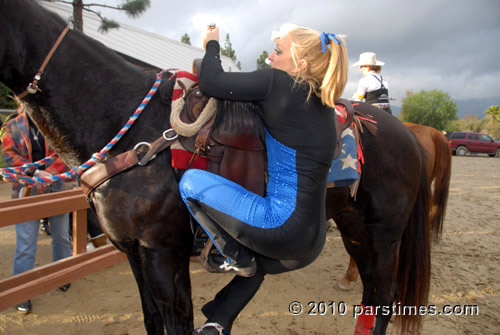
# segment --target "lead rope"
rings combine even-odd
[[[72,167],[69,171],[61,174],[53,175],[47,178],[43,178],[38,176],[32,176],[27,175],[34,171],[39,167],[52,163],[58,157],[56,153],[34,163],[28,163],[19,167],[1,168],[0,173],[6,181],[13,183],[17,182],[25,186],[31,187],[37,183],[51,183],[62,180],[67,181],[71,181],[77,178],[87,169],[104,160],[107,154],[113,147],[123,136],[130,128],[140,115],[156,92],[161,83],[163,74],[168,71],[174,71],[171,78],[176,74],[174,69],[160,71],[156,76],[154,84],[139,106],[127,122],[111,141],[97,153],[94,153],[90,159],[81,165],[76,167]]]

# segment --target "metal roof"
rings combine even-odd
[[[109,48],[120,53],[133,58],[160,69],[168,69],[173,68],[188,71],[192,71],[192,64],[194,59],[199,58],[203,58],[205,51],[201,48],[196,47],[177,41],[124,24],[120,23],[120,28],[116,29],[111,29],[106,33],[99,32],[98,29],[101,23],[100,19],[97,15],[83,11],[84,31],[85,34],[99,41]],[[38,1],[43,7],[56,13],[61,16],[64,20],[68,20],[73,14],[71,5],[44,1]],[[230,57],[225,56],[221,56],[222,65],[225,71],[239,72],[240,70]]]

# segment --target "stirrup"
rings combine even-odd
[[[218,332],[218,335],[227,335],[230,333],[222,327],[219,323],[215,322],[208,322],[210,323],[205,323],[204,325],[194,331],[197,332],[192,334],[194,334],[199,333],[197,334],[202,334],[203,329],[210,327],[214,327]]]

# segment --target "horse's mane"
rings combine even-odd
[[[217,100],[217,114],[212,127],[224,129],[233,132],[240,133],[249,132],[258,136],[263,140],[265,136],[264,124],[262,118],[262,111],[260,107],[254,103],[250,102],[246,102],[223,100]]]

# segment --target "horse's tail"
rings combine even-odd
[[[409,218],[408,224],[403,234],[400,247],[399,262],[397,276],[399,288],[397,296],[395,300],[397,311],[401,311],[400,316],[396,318],[401,334],[418,334],[421,327],[422,317],[419,313],[419,306],[427,305],[430,282],[430,258],[431,238],[429,214],[430,200],[430,186],[426,170],[425,164],[422,163],[421,169],[422,173],[416,200]]]
[[[441,236],[448,198],[451,175],[451,165],[452,155],[446,137],[439,131],[432,129],[431,135],[435,148],[435,161],[433,174],[435,177],[433,187],[432,204],[430,213],[431,229],[434,240],[438,240]]]

